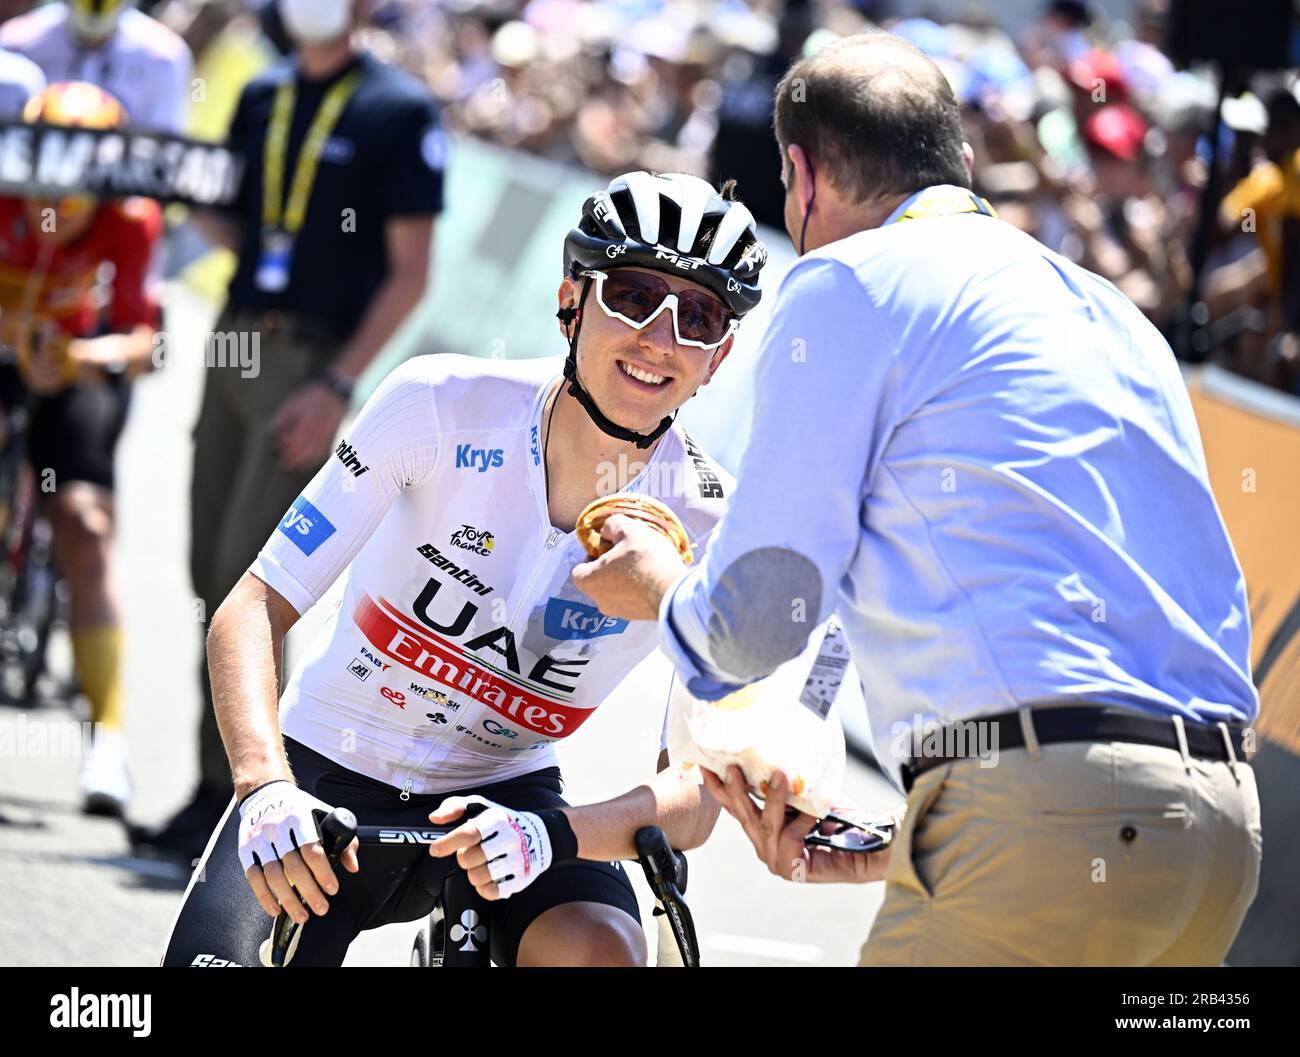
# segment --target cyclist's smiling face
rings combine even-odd
[[[620,425],[639,432],[649,431],[665,416],[671,414],[711,378],[731,349],[733,338],[729,337],[719,347],[709,350],[677,342],[670,308],[665,308],[649,324],[639,330],[607,314],[598,303],[594,279],[582,310],[577,356],[579,378],[605,415]],[[652,289],[614,291],[607,280],[606,305],[636,317],[653,308],[661,300]],[[664,280],[671,293],[702,295],[714,301],[725,318],[727,310],[705,287],[673,275],[637,268],[607,269],[611,277],[630,272]],[[577,307],[585,280],[565,278],[559,286],[560,307]],[[688,330],[688,315],[696,309],[678,304],[682,330]]]

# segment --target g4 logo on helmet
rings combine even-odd
[[[625,243],[620,245],[610,245],[606,247],[605,252],[607,257],[614,259],[626,253],[628,247]]]

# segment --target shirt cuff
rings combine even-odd
[[[262,552],[247,570],[281,595],[296,611],[301,616],[315,605],[316,599],[306,587],[290,574],[269,555]]]
[[[700,576],[698,569],[682,577],[665,595],[661,603],[659,614],[661,648],[673,664],[689,692],[698,699],[708,701],[719,700],[748,684],[727,682],[693,651],[680,631],[674,617],[674,600],[685,584],[692,584],[691,590],[697,587]]]

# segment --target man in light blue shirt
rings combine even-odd
[[[610,616],[661,619],[661,643],[696,696],[713,699],[766,675],[800,651],[818,622],[837,611],[863,684],[878,756],[909,791],[908,811],[887,864],[887,896],[862,955],[864,964],[1216,964],[1226,951],[1256,890],[1259,858],[1258,800],[1244,752],[1259,703],[1249,672],[1249,622],[1244,580],[1213,497],[1191,405],[1169,345],[1119,291],[1001,221],[968,189],[970,157],[951,92],[937,67],[899,39],[876,33],[843,41],[794,65],[778,89],[776,126],[787,189],[787,228],[803,256],[780,285],[758,372],[751,439],[726,516],[704,562],[687,574],[651,529],[613,518],[607,531],[619,546],[573,575]],[[710,783],[775,873],[838,880],[870,877],[830,851],[811,862],[798,840],[809,820],[785,824],[777,796],[760,817],[738,782]]]

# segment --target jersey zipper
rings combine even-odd
[[[530,576],[521,594],[514,610],[504,626],[513,628],[523,608],[531,597],[533,587],[542,569],[549,566],[552,552],[564,534],[551,526],[543,548],[542,556],[534,565]],[[408,776],[399,795],[399,799],[405,802],[410,800],[414,775],[422,770],[432,754],[441,742],[442,738],[436,737],[421,761],[408,771]]]
[[[543,568],[549,567],[553,550],[563,535],[559,530],[549,526],[549,533],[545,542],[541,558],[535,562],[529,579],[520,595],[514,611],[510,615],[506,626],[513,628],[521,612],[531,597],[533,587],[539,574]]]

